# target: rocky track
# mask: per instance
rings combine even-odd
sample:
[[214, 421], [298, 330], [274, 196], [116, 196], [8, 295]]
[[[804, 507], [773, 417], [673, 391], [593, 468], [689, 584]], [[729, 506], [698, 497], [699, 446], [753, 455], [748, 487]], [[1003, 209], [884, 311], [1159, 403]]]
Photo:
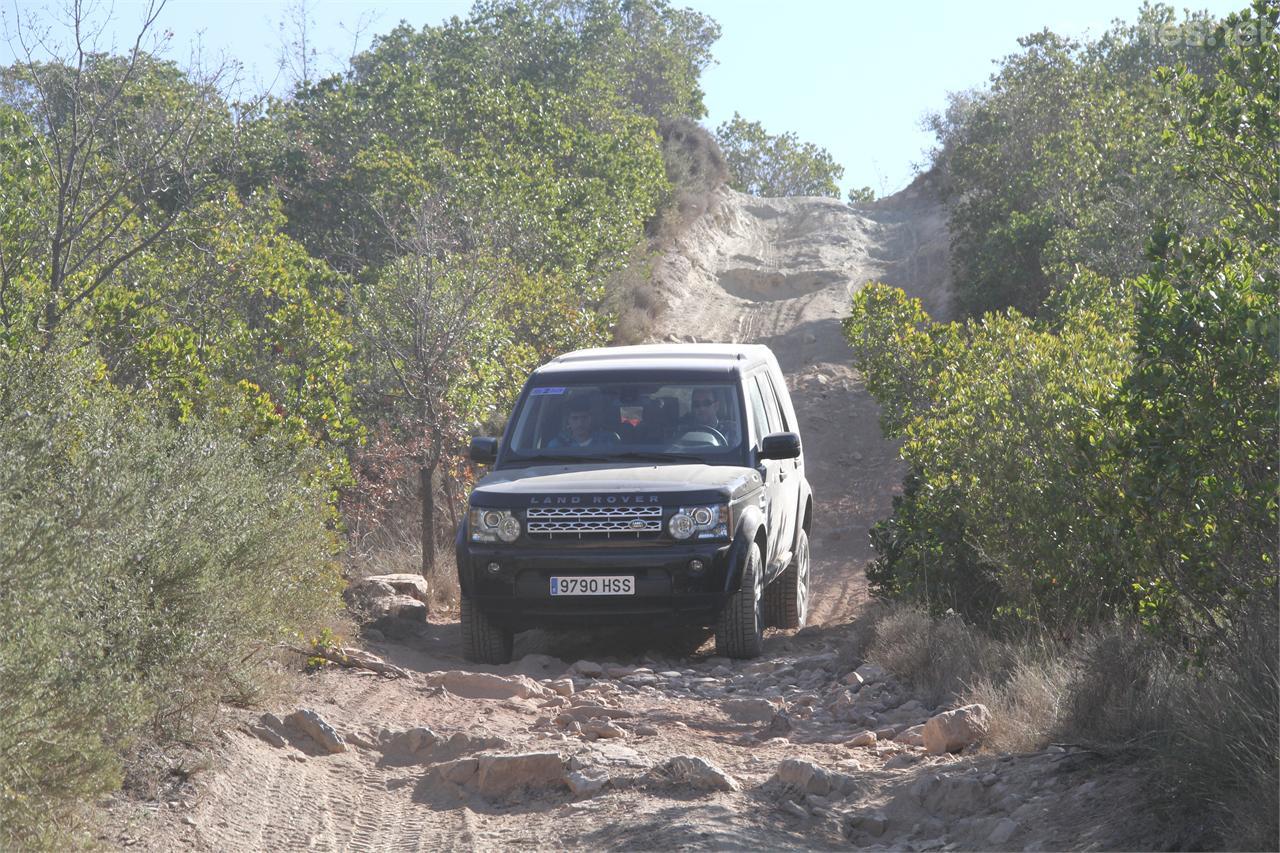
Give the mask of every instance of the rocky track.
[[[353, 669], [317, 673], [278, 715], [230, 711], [240, 724], [223, 732], [211, 765], [158, 803], [120, 803], [108, 845], [162, 850], [672, 849], [957, 849], [1003, 849], [1124, 846], [1092, 835], [1117, 800], [1089, 779], [1090, 755], [1066, 747], [1017, 758], [977, 754], [929, 754], [921, 727], [946, 708], [932, 708], [875, 667], [861, 666], [848, 623], [866, 601], [867, 530], [887, 512], [902, 473], [894, 447], [880, 438], [875, 405], [850, 367], [838, 324], [855, 289], [876, 278], [906, 288], [937, 316], [946, 314], [946, 236], [943, 211], [919, 185], [860, 211], [828, 199], [758, 199], [727, 192], [656, 271], [671, 306], [664, 325], [668, 339], [764, 342], [778, 353], [802, 422], [808, 473], [816, 494], [813, 625], [798, 633], [770, 632], [762, 659], [746, 662], [710, 658], [706, 635], [661, 637], [629, 632], [520, 635], [514, 664], [490, 668], [463, 663], [456, 624], [431, 624], [396, 642], [371, 632], [363, 645], [409, 674], [397, 680]], [[301, 704], [333, 729], [308, 734], [287, 715]]]

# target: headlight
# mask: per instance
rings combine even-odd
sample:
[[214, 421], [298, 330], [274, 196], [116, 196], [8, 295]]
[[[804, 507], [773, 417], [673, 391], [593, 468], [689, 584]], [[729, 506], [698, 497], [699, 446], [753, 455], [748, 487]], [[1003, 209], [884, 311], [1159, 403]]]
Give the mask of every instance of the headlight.
[[470, 513], [470, 539], [474, 542], [494, 542], [500, 540], [507, 543], [515, 542], [521, 534], [521, 526], [519, 521], [510, 510], [484, 509], [471, 508]]
[[730, 517], [728, 504], [716, 504], [718, 505], [682, 507], [668, 520], [668, 530], [674, 538], [682, 540], [696, 537], [698, 539], [724, 539], [729, 537]]

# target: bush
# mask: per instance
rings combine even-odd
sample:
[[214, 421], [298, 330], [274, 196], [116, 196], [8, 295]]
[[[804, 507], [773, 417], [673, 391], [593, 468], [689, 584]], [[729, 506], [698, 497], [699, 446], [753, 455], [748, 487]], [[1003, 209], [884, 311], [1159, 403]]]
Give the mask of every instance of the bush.
[[7, 632], [0, 659], [0, 847], [57, 845], [75, 830], [78, 805], [119, 785], [123, 754], [141, 736], [163, 739], [183, 732], [250, 673], [271, 646], [335, 606], [337, 587], [323, 486], [314, 485], [316, 458], [286, 452], [267, 438], [250, 444], [223, 423], [202, 419], [175, 428], [101, 379], [101, 366], [82, 356], [14, 355], [0, 349], [0, 542], [0, 619]]
[[960, 696], [968, 687], [989, 674], [1003, 671], [1008, 665], [1008, 648], [966, 625], [960, 617], [953, 615], [936, 621], [921, 609], [907, 606], [886, 608], [880, 611], [875, 621], [872, 636], [866, 644], [866, 657], [887, 669], [914, 688], [928, 703], [935, 706]]
[[1081, 744], [1097, 752], [1121, 758], [1126, 769], [1138, 763], [1149, 778], [1147, 789], [1174, 822], [1168, 838], [1190, 839], [1209, 848], [1273, 851], [1280, 840], [1280, 629], [1273, 601], [1238, 614], [1234, 636], [1201, 668], [1191, 667], [1152, 635], [1120, 622], [1101, 626], [1069, 643], [1034, 635], [1015, 642], [996, 641], [954, 616], [934, 620], [912, 605], [877, 602], [854, 622], [851, 655], [877, 662], [933, 703], [983, 703], [993, 712], [984, 747], [1004, 752], [1034, 751], [1059, 741]]

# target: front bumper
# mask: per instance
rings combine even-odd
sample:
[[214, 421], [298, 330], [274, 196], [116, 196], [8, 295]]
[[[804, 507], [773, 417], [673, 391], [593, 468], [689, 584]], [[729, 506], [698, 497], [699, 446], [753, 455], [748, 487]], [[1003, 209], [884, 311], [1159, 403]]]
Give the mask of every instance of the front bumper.
[[[630, 546], [611, 545], [559, 547], [541, 543], [536, 547], [459, 542], [457, 549], [459, 579], [463, 592], [495, 623], [516, 631], [545, 626], [573, 626], [633, 623], [671, 623], [712, 626], [732, 591], [734, 556], [730, 542], [667, 543]], [[567, 575], [584, 576], [634, 575], [636, 592], [631, 595], [583, 596], [550, 596], [550, 577]], [[688, 565], [694, 560], [702, 561], [704, 568], [695, 574]], [[498, 572], [489, 572], [489, 563], [498, 563]]]

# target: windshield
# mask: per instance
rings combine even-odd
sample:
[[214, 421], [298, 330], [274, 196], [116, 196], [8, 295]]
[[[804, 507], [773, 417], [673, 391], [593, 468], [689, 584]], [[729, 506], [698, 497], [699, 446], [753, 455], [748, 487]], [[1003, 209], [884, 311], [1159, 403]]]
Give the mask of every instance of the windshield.
[[734, 384], [696, 383], [624, 383], [578, 384], [531, 388], [517, 414], [508, 449], [521, 457], [589, 460], [604, 458], [703, 459], [741, 450], [743, 434], [739, 393]]

